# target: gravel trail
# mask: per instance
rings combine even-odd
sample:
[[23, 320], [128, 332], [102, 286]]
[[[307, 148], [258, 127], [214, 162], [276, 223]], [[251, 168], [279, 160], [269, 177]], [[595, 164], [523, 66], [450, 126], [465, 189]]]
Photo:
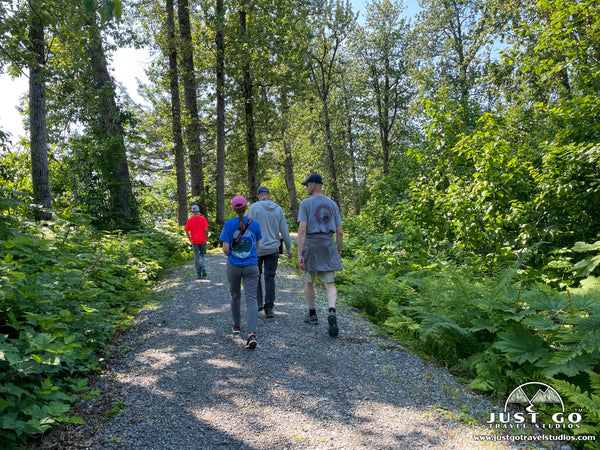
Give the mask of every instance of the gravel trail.
[[244, 349], [245, 304], [242, 299], [242, 337], [232, 336], [228, 287], [225, 274], [226, 258], [220, 254], [208, 254], [207, 259], [208, 279], [196, 279], [192, 265], [172, 270], [154, 289], [161, 301], [157, 307], [145, 309], [137, 317], [135, 326], [116, 339], [112, 358], [94, 387], [102, 391], [102, 395], [77, 403], [77, 413], [86, 420], [86, 425], [66, 425], [48, 434], [39, 448], [141, 449], [426, 449], [512, 448], [506, 443], [481, 443], [474, 440], [473, 435], [490, 434], [483, 425], [469, 425], [459, 419], [466, 411], [481, 424], [497, 406], [469, 390], [445, 370], [411, 354], [389, 339], [379, 336], [370, 323], [352, 308], [338, 304], [339, 337], [335, 340], [327, 335], [326, 303], [323, 289], [317, 290], [319, 326], [305, 324], [302, 319], [305, 309], [301, 275], [286, 264], [279, 264], [275, 318], [269, 319], [260, 313], [257, 349]]

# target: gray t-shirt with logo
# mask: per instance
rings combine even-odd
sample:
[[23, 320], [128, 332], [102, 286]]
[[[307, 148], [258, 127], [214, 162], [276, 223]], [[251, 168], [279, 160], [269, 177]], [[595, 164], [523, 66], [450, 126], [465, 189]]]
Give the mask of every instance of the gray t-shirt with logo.
[[342, 225], [341, 215], [338, 207], [336, 203], [328, 197], [321, 195], [313, 195], [302, 201], [299, 208], [298, 218], [298, 222], [307, 222], [306, 234], [325, 233], [335, 233], [337, 227]]

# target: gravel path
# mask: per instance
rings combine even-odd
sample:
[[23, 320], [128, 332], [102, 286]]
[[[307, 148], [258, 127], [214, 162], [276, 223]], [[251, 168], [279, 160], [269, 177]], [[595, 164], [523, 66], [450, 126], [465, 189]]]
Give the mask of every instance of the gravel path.
[[242, 338], [231, 335], [229, 295], [225, 274], [226, 260], [222, 254], [210, 254], [207, 259], [208, 279], [197, 280], [191, 265], [173, 271], [154, 289], [162, 301], [157, 307], [146, 309], [138, 315], [136, 326], [117, 338], [109, 367], [95, 385], [103, 394], [77, 404], [77, 413], [86, 419], [86, 425], [68, 425], [52, 432], [41, 443], [40, 448], [139, 449], [210, 449], [214, 448], [257, 449], [357, 449], [440, 448], [449, 449], [510, 448], [506, 443], [482, 443], [474, 441], [473, 434], [489, 434], [483, 426], [471, 427], [459, 419], [465, 412], [481, 421], [498, 408], [467, 389], [446, 371], [409, 353], [390, 340], [380, 337], [369, 322], [352, 308], [338, 305], [340, 335], [336, 340], [327, 335], [325, 291], [318, 290], [318, 311], [321, 323], [317, 326], [305, 324], [302, 319], [305, 308], [301, 276], [288, 265], [279, 265], [275, 319], [259, 318], [258, 349], [244, 349], [245, 305], [242, 301]]

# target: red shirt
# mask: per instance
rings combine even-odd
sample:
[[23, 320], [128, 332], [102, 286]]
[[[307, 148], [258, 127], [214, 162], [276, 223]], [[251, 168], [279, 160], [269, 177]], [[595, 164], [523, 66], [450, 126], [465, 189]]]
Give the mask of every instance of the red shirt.
[[184, 228], [190, 238], [191, 244], [203, 244], [207, 242], [206, 230], [209, 226], [207, 221], [205, 217], [200, 215], [192, 215], [188, 220]]

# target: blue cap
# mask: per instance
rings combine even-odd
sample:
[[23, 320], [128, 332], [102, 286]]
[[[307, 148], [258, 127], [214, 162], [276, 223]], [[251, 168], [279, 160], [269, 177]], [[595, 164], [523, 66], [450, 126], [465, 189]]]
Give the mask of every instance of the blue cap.
[[263, 192], [270, 193], [268, 187], [264, 186], [260, 186], [257, 191], [257, 195], [258, 195]]
[[315, 173], [312, 173], [304, 182], [300, 183], [305, 186], [312, 182], [319, 184], [323, 184], [322, 178], [319, 174]]
[[191, 211], [196, 212], [194, 211], [199, 211], [199, 206], [197, 205], [193, 205], [191, 209]]

